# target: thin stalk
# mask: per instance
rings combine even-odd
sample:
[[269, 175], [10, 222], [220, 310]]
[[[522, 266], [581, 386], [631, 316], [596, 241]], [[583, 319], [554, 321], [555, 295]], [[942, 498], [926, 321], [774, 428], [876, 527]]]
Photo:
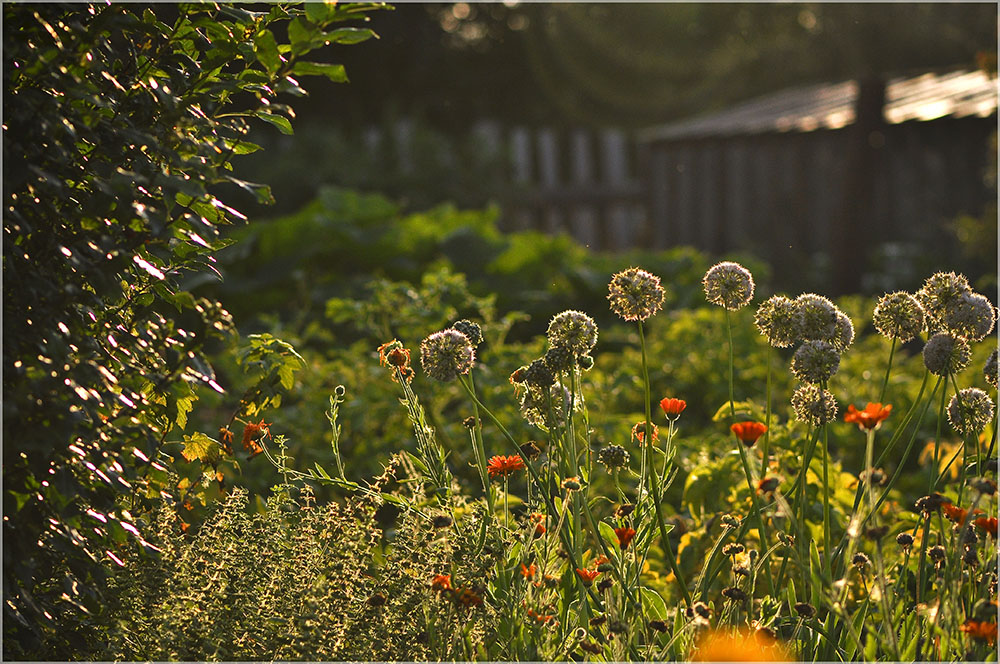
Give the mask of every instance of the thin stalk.
[[939, 466], [940, 442], [941, 436], [942, 422], [944, 415], [946, 395], [947, 393], [947, 381], [945, 387], [942, 391], [938, 415], [934, 446], [933, 461], [929, 475], [930, 483], [928, 489], [928, 494], [933, 492], [936, 484], [936, 477]]
[[878, 402], [882, 404], [886, 392], [893, 360], [896, 343], [896, 339], [893, 337], [888, 360], [886, 370], [880, 390], [879, 395]]
[[769, 447], [771, 424], [772, 400], [772, 354], [773, 350], [772, 346], [768, 343], [766, 355], [767, 378], [766, 379], [766, 400], [765, 423], [767, 429], [764, 434], [764, 439], [762, 445], [762, 464], [761, 475], [766, 477], [769, 466]]

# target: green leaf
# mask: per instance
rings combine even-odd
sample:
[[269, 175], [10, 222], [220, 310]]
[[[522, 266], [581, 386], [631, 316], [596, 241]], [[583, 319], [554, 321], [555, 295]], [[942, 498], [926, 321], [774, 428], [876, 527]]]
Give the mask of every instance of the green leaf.
[[321, 34], [317, 27], [298, 17], [289, 23], [288, 31], [292, 52], [296, 54], [303, 54], [308, 52], [316, 45], [320, 45], [319, 38]]
[[253, 44], [254, 52], [258, 59], [264, 66], [271, 75], [275, 74], [280, 68], [282, 64], [282, 59], [278, 51], [277, 43], [273, 34], [268, 30], [264, 30], [257, 34]]
[[182, 456], [189, 461], [199, 460], [208, 463], [217, 463], [221, 457], [221, 447], [218, 442], [205, 434], [200, 432], [196, 432], [191, 435], [185, 435], [183, 443]]
[[294, 132], [289, 119], [283, 116], [269, 113], [262, 111], [256, 111], [253, 115], [277, 127], [280, 132], [286, 135], [292, 135]]
[[330, 42], [345, 44], [356, 44], [378, 36], [370, 29], [366, 28], [344, 27], [325, 33], [324, 38]]
[[336, 2], [306, 2], [304, 6], [306, 16], [312, 23], [321, 24], [328, 20], [331, 15], [336, 9]]
[[620, 551], [618, 539], [612, 527], [608, 524], [602, 521], [599, 524], [600, 533], [603, 538], [616, 552]]
[[338, 64], [331, 64], [308, 62], [297, 62], [292, 71], [295, 74], [306, 76], [319, 75], [326, 76], [329, 80], [340, 83], [348, 81], [345, 66]]
[[314, 466], [319, 476], [325, 479], [331, 479], [331, 477], [317, 461]]
[[[644, 606], [658, 619], [663, 620], [667, 619], [668, 614], [666, 605], [661, 595], [651, 588], [644, 586], [641, 588]], [[647, 614], [646, 618], [652, 617]]]
[[260, 145], [247, 141], [239, 140], [233, 141], [227, 140], [223, 142], [228, 150], [229, 148], [234, 154], [241, 155], [253, 153], [262, 149]]

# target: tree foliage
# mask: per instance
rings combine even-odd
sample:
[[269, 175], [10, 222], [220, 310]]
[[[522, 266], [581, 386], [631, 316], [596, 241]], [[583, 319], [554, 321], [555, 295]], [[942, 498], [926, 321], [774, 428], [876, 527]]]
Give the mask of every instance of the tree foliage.
[[8, 4], [4, 8], [3, 62], [5, 99], [3, 204], [4, 342], [4, 643], [6, 656], [60, 658], [85, 639], [88, 616], [101, 612], [102, 562], [119, 561], [131, 550], [156, 551], [142, 536], [145, 524], [131, 513], [148, 497], [174, 497], [168, 481], [172, 458], [163, 450], [172, 432], [183, 428], [201, 387], [223, 392], [205, 355], [216, 339], [232, 331], [231, 317], [217, 302], [190, 294], [193, 279], [212, 278], [215, 252], [227, 245], [219, 229], [246, 218], [223, 200], [246, 190], [262, 201], [270, 200], [269, 188], [234, 178], [231, 159], [259, 148], [245, 139], [253, 123], [265, 123], [289, 134], [294, 113], [278, 96], [304, 96], [298, 77], [320, 75], [334, 81], [347, 80], [342, 65], [304, 60], [311, 51], [332, 44], [354, 44], [375, 34], [353, 24], [379, 5], [310, 4], [301, 9], [276, 4], [263, 13], [209, 3], [173, 6]]

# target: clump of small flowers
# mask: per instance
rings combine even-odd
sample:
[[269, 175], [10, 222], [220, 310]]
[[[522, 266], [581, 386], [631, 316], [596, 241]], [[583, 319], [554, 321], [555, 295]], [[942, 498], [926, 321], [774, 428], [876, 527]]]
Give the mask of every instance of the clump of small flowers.
[[835, 399], [830, 392], [815, 385], [803, 385], [794, 392], [791, 401], [796, 418], [815, 426], [819, 426], [835, 420], [838, 412], [838, 407]]
[[598, 452], [598, 461], [606, 466], [610, 473], [611, 472], [626, 466], [629, 460], [629, 454], [627, 450], [621, 446], [612, 444], [605, 447]]
[[453, 328], [449, 328], [430, 335], [421, 342], [421, 365], [428, 376], [438, 381], [447, 382], [469, 373], [472, 368], [475, 357], [475, 352], [468, 338], [461, 332]]
[[573, 310], [568, 310], [554, 316], [548, 327], [547, 337], [551, 346], [565, 348], [576, 355], [584, 355], [589, 353], [596, 345], [598, 334], [597, 326], [591, 317], [582, 312]]
[[883, 295], [876, 305], [873, 314], [873, 322], [877, 331], [885, 337], [904, 343], [912, 339], [921, 333], [925, 324], [925, 318], [923, 308], [918, 299], [904, 290]]
[[967, 388], [962, 390], [951, 399], [948, 408], [948, 418], [953, 428], [964, 436], [980, 433], [992, 419], [994, 411], [994, 405], [991, 399], [983, 390], [976, 388]]
[[892, 409], [892, 404], [887, 404], [875, 403], [869, 402], [863, 410], [858, 411], [853, 404], [848, 405], [848, 410], [844, 417], [845, 422], [858, 424], [859, 429], [866, 430], [871, 430], [879, 427], [883, 421], [889, 417]]
[[941, 376], [957, 373], [965, 369], [971, 360], [971, 349], [965, 340], [944, 332], [940, 332], [932, 336], [925, 345], [922, 353], [925, 366], [931, 373]]
[[983, 371], [986, 382], [996, 388], [998, 387], [998, 350], [994, 349], [987, 359], [984, 366]]
[[929, 320], [926, 321], [928, 329], [935, 331], [943, 325], [943, 321], [949, 309], [955, 305], [961, 296], [971, 293], [971, 289], [965, 276], [950, 272], [938, 272], [927, 279], [921, 289], [916, 293], [916, 297], [921, 304]]
[[791, 371], [798, 379], [808, 383], [819, 384], [829, 379], [839, 369], [840, 355], [835, 347], [829, 342], [818, 340], [805, 341], [796, 351], [791, 361]]
[[791, 346], [795, 342], [797, 333], [798, 303], [784, 296], [775, 295], [762, 302], [758, 308], [755, 317], [755, 323], [758, 329], [772, 347], [782, 348]]
[[752, 275], [747, 269], [738, 263], [726, 261], [717, 264], [707, 271], [702, 281], [707, 300], [712, 303], [733, 311], [740, 309], [748, 304], [752, 299], [755, 287]]
[[797, 338], [804, 340], [830, 340], [836, 335], [839, 309], [827, 298], [813, 293], [806, 293], [797, 297], [795, 301], [798, 307], [797, 326]]
[[995, 310], [990, 302], [985, 296], [975, 293], [965, 293], [960, 296], [945, 310], [942, 322], [946, 328], [957, 336], [972, 341], [979, 341], [985, 338], [993, 329], [996, 318]]
[[610, 283], [608, 299], [612, 310], [626, 321], [638, 321], [645, 320], [654, 315], [661, 309], [665, 294], [660, 278], [644, 270], [634, 267], [613, 275]]
[[466, 336], [473, 347], [476, 347], [482, 343], [483, 339], [482, 331], [480, 325], [474, 322], [464, 319], [453, 323], [452, 328], [460, 332]]

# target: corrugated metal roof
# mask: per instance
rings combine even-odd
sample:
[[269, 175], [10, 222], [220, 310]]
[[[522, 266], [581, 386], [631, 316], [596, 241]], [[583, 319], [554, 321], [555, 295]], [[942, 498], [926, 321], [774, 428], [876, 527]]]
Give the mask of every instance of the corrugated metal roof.
[[[727, 110], [693, 119], [646, 129], [637, 133], [640, 141], [652, 141], [742, 135], [775, 132], [812, 131], [818, 129], [837, 129], [853, 123], [858, 84], [852, 81], [821, 84], [785, 90], [736, 105]], [[895, 124], [913, 120], [924, 121], [945, 117], [989, 116], [996, 113], [998, 105], [997, 78], [982, 71], [967, 70], [938, 75], [929, 73], [914, 77], [893, 78], [887, 84], [884, 116], [887, 123]]]

